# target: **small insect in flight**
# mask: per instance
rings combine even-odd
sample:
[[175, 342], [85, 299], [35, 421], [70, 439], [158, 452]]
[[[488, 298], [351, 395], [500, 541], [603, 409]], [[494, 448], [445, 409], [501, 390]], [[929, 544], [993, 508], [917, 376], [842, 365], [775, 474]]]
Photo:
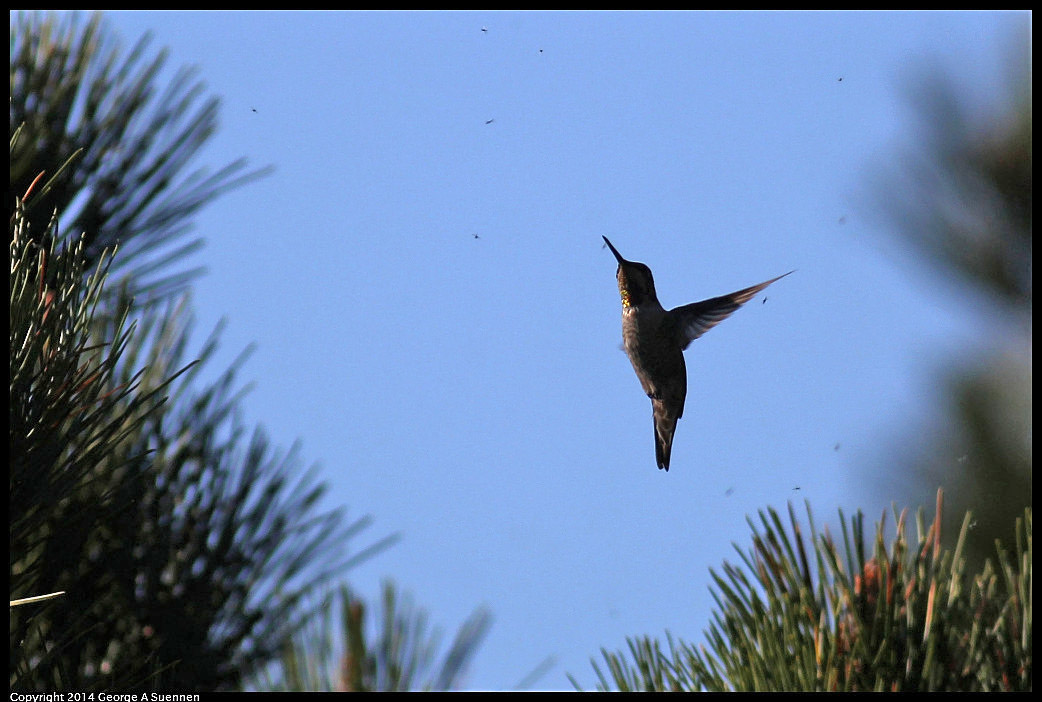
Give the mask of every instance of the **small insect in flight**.
[[494, 122], [494, 119], [489, 119], [485, 121], [485, 124], [488, 125]]

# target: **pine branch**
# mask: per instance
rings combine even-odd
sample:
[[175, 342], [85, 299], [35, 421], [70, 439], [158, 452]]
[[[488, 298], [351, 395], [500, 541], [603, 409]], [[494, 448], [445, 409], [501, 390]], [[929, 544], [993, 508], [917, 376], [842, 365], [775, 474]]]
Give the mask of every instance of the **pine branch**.
[[906, 538], [906, 511], [897, 516], [895, 535], [888, 546], [884, 540], [885, 513], [870, 542], [860, 511], [848, 524], [841, 510], [842, 543], [815, 531], [808, 504], [813, 560], [803, 540], [803, 529], [790, 504], [788, 527], [773, 508], [759, 514], [759, 526], [751, 521], [754, 545], [748, 552], [737, 548], [744, 568], [725, 563], [722, 575], [712, 571], [717, 609], [706, 635], [707, 643], [697, 647], [668, 637], [669, 653], [648, 637], [628, 639], [629, 653], [601, 651], [609, 676], [593, 661], [599, 690], [822, 691], [973, 691], [1031, 690], [1031, 508], [1016, 522], [1015, 557], [998, 543], [996, 567], [989, 560], [981, 573], [967, 574], [962, 552], [973, 518], [966, 513], [954, 550], [944, 549], [941, 538], [942, 492], [938, 491], [934, 520], [925, 528], [921, 509], [917, 516], [918, 540], [913, 546]]

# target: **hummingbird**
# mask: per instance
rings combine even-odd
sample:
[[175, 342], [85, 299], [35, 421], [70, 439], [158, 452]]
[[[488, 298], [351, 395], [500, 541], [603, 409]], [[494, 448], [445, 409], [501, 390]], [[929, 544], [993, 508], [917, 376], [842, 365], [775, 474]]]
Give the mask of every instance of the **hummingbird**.
[[622, 327], [624, 347], [644, 391], [652, 401], [657, 466], [668, 472], [673, 438], [677, 422], [683, 414], [687, 388], [687, 376], [683, 352], [691, 342], [722, 321], [762, 290], [793, 271], [759, 284], [729, 294], [666, 310], [658, 300], [651, 271], [645, 264], [624, 259], [606, 237], [602, 237], [618, 261], [617, 278], [622, 304]]

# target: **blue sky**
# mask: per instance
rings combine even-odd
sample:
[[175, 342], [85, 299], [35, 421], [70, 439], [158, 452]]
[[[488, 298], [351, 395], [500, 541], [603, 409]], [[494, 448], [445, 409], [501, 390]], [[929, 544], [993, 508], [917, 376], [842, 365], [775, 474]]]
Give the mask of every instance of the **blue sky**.
[[[401, 543], [349, 573], [351, 586], [375, 600], [382, 577], [393, 577], [450, 632], [479, 604], [492, 610], [494, 625], [465, 678], [467, 689], [509, 689], [549, 655], [555, 659], [537, 689], [571, 689], [566, 672], [592, 687], [590, 659], [642, 633], [699, 641], [712, 613], [709, 568], [735, 558], [732, 542], [748, 547], [747, 514], [808, 499], [819, 524], [860, 508], [874, 521], [895, 496], [882, 498], [897, 439], [930, 417], [936, 368], [977, 344], [989, 325], [959, 286], [908, 259], [881, 216], [868, 185], [923, 136], [908, 97], [916, 73], [934, 65], [951, 73], [968, 105], [980, 107], [1003, 95], [1010, 46], [1025, 15], [1012, 13], [511, 12], [283, 13], [112, 12], [107, 19], [128, 45], [147, 29], [171, 52], [171, 67], [194, 63], [211, 92], [222, 98], [221, 127], [203, 156], [215, 168], [245, 155], [254, 166], [274, 165], [273, 175], [222, 197], [198, 216], [196, 230], [208, 243], [192, 261], [209, 268], [193, 292], [199, 342], [221, 317], [229, 320], [214, 374], [252, 342], [258, 346], [243, 374], [257, 385], [244, 402], [244, 419], [262, 425], [283, 447], [300, 438], [304, 463], [319, 462], [330, 502], [376, 519], [355, 548], [397, 532]], [[669, 474], [655, 467], [650, 406], [620, 346], [620, 309], [613, 256], [601, 246], [605, 234], [626, 257], [650, 265], [664, 306], [671, 307], [736, 290], [796, 269], [688, 348], [688, 407], [678, 427]]]

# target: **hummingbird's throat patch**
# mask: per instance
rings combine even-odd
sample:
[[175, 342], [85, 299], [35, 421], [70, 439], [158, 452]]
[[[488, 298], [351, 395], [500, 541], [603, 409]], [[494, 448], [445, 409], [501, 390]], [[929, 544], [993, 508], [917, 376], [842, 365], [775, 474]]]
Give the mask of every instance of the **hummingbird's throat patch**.
[[620, 294], [622, 302], [623, 307], [628, 309], [631, 305], [629, 291], [624, 287], [620, 286]]

